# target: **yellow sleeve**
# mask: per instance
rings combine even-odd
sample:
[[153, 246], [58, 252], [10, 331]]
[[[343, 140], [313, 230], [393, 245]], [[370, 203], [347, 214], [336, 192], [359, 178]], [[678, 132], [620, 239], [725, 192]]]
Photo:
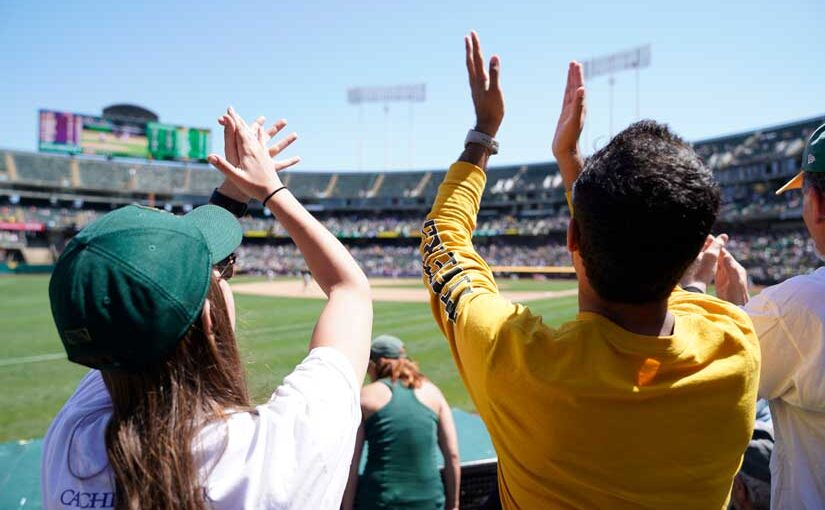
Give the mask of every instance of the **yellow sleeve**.
[[486, 177], [482, 169], [469, 163], [458, 162], [452, 165], [439, 189], [434, 205], [423, 226], [420, 250], [423, 261], [423, 278], [430, 294], [431, 309], [437, 323], [449, 342], [457, 367], [479, 411], [486, 406], [486, 363], [500, 331], [508, 321], [518, 318], [525, 309], [501, 297], [490, 268], [473, 247], [472, 238]]

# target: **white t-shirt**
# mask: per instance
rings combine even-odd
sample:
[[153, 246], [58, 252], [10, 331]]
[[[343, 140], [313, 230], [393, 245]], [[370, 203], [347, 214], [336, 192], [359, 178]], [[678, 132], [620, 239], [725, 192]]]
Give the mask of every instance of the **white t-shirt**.
[[767, 288], [748, 303], [745, 308], [752, 320], [759, 338], [762, 356], [759, 396], [769, 401], [776, 441], [771, 460], [771, 508], [802, 510], [825, 509], [825, 268], [821, 268], [812, 274], [794, 277], [778, 285]]
[[[197, 439], [195, 458], [204, 480], [204, 494], [211, 507], [217, 509], [305, 509], [318, 510], [339, 508], [348, 475], [356, 432], [361, 419], [359, 400], [360, 385], [356, 381], [353, 368], [343, 354], [331, 347], [320, 347], [313, 350], [280, 385], [266, 404], [257, 407], [257, 413], [233, 413], [227, 420], [204, 427]], [[115, 502], [113, 478], [105, 447], [105, 431], [112, 412], [111, 400], [100, 373], [93, 370], [87, 374], [52, 423], [44, 439], [41, 472], [43, 509], [112, 508]]]

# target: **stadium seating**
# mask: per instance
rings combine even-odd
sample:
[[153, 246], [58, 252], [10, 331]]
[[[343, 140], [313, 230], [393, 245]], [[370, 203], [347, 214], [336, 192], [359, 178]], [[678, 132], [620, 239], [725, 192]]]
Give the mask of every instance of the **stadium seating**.
[[326, 173], [309, 173], [292, 171], [290, 172], [284, 172], [282, 176], [284, 183], [289, 186], [292, 193], [299, 197], [306, 198], [324, 198], [328, 187], [334, 174]]
[[120, 164], [113, 164], [109, 161], [101, 160], [85, 159], [79, 162], [79, 175], [80, 179], [79, 186], [81, 188], [95, 190], [118, 191], [135, 190], [136, 168]]
[[11, 176], [9, 174], [9, 170], [7, 166], [6, 159], [12, 156], [7, 152], [0, 152], [0, 182], [5, 182], [11, 180]]
[[[222, 174], [207, 165], [114, 160], [8, 151], [0, 153], [0, 208], [0, 219], [44, 223], [48, 228], [73, 232], [112, 207], [134, 200], [163, 205], [179, 212], [203, 202], [223, 180]], [[772, 283], [796, 271], [814, 268], [818, 262], [809, 245], [802, 243], [801, 196], [797, 193], [774, 196], [773, 191], [798, 170], [805, 139], [825, 118], [816, 118], [695, 143], [696, 151], [714, 171], [723, 191], [717, 231], [729, 231], [755, 281]], [[338, 237], [359, 242], [355, 248], [372, 274], [417, 274], [419, 268], [416, 249], [421, 223], [444, 177], [446, 169], [424, 171], [343, 173], [288, 171], [281, 175], [294, 194], [309, 203], [321, 221]], [[504, 265], [563, 265], [569, 263], [562, 244], [569, 217], [556, 163], [539, 163], [488, 168], [487, 184], [475, 234], [480, 248], [492, 263]], [[265, 217], [254, 202], [252, 215], [241, 220], [249, 239], [265, 237], [278, 247], [288, 235], [272, 217]], [[257, 271], [294, 271], [290, 264], [273, 268], [261, 257], [262, 263], [250, 265]], [[532, 239], [544, 243], [544, 248], [529, 245]], [[276, 253], [288, 262], [290, 253]], [[61, 192], [59, 203], [53, 193]], [[753, 232], [769, 232], [760, 237]], [[130, 196], [115, 198], [124, 192]]]
[[134, 189], [144, 192], [173, 193], [181, 193], [186, 191], [186, 179], [187, 169], [177, 165], [173, 166], [149, 165], [130, 165], [134, 170], [137, 181]]
[[223, 174], [211, 167], [197, 166], [191, 166], [186, 170], [189, 172], [188, 179], [188, 187], [186, 189], [189, 194], [203, 196], [207, 196], [211, 195], [212, 191], [222, 183], [224, 179]]
[[370, 173], [349, 173], [347, 174], [338, 174], [335, 185], [328, 196], [333, 196], [339, 198], [367, 198], [380, 174]]
[[375, 195], [378, 197], [413, 197], [415, 191], [425, 177], [426, 173], [418, 171], [419, 172], [401, 172], [385, 173], [382, 183]]
[[[18, 182], [49, 185], [68, 188], [72, 186], [70, 159], [63, 156], [53, 156], [33, 153], [15, 152], [13, 156], [16, 169]], [[111, 166], [107, 165], [103, 174], [111, 174]]]

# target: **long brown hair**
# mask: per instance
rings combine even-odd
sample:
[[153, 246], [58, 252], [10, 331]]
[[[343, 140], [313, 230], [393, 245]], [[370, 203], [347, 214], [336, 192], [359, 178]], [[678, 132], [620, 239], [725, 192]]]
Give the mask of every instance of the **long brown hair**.
[[151, 369], [138, 373], [102, 372], [113, 402], [113, 415], [106, 431], [106, 448], [115, 479], [116, 509], [139, 509], [143, 508], [200, 510], [206, 508], [200, 473], [192, 451], [193, 441], [202, 427], [208, 423], [226, 417], [229, 411], [250, 409], [250, 401], [246, 381], [222, 292], [217, 279], [212, 278], [208, 295], [210, 305], [211, 333], [207, 335], [201, 317], [192, 325], [170, 357]]
[[427, 378], [419, 371], [418, 364], [407, 358], [401, 358], [395, 359], [381, 357], [373, 360], [376, 365], [376, 379], [380, 379], [389, 378], [394, 383], [400, 379], [404, 386], [414, 389], [419, 388]]

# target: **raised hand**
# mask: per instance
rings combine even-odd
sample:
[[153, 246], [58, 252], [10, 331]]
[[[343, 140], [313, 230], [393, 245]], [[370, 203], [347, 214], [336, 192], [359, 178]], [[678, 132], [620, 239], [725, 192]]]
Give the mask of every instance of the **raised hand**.
[[683, 275], [680, 281], [681, 287], [696, 287], [705, 293], [717, 272], [717, 264], [721, 252], [724, 248], [727, 242], [728, 238], [727, 234], [721, 234], [717, 236], [708, 235], [702, 249]]
[[247, 196], [261, 200], [274, 189], [281, 186], [281, 182], [276, 172], [289, 167], [299, 162], [301, 158], [295, 157], [279, 162], [272, 161], [272, 157], [278, 154], [297, 139], [297, 134], [292, 134], [268, 149], [266, 145], [287, 123], [283, 120], [279, 121], [266, 131], [261, 127], [265, 119], [261, 116], [249, 126], [230, 106], [226, 114], [218, 121], [224, 126], [226, 159], [212, 153], [208, 159], [210, 163], [223, 173], [232, 186]]
[[563, 99], [562, 107], [552, 145], [552, 151], [559, 165], [565, 189], [569, 191], [577, 178], [583, 166], [583, 160], [579, 148], [579, 139], [584, 125], [586, 114], [586, 93], [584, 85], [583, 71], [580, 63], [574, 61], [569, 64], [566, 86]]
[[720, 252], [715, 278], [716, 284], [716, 292], [718, 297], [737, 305], [745, 305], [749, 299], [747, 271], [724, 247]]
[[504, 116], [504, 100], [499, 81], [500, 67], [500, 59], [496, 54], [491, 58], [489, 64], [489, 74], [486, 68], [477, 33], [473, 31], [470, 35], [465, 36], [466, 62], [469, 79], [476, 116], [476, 123], [475, 130], [482, 132], [492, 137], [496, 135]]
[[[218, 123], [224, 127], [224, 141], [225, 157], [232, 165], [239, 166], [239, 159], [237, 149], [235, 142], [235, 128], [234, 123], [228, 113], [218, 118]], [[228, 197], [240, 202], [248, 202], [249, 197], [238, 188], [229, 178], [225, 178], [223, 182], [218, 188], [219, 192]], [[254, 124], [261, 125], [265, 122], [265, 118], [262, 116], [257, 118]]]

